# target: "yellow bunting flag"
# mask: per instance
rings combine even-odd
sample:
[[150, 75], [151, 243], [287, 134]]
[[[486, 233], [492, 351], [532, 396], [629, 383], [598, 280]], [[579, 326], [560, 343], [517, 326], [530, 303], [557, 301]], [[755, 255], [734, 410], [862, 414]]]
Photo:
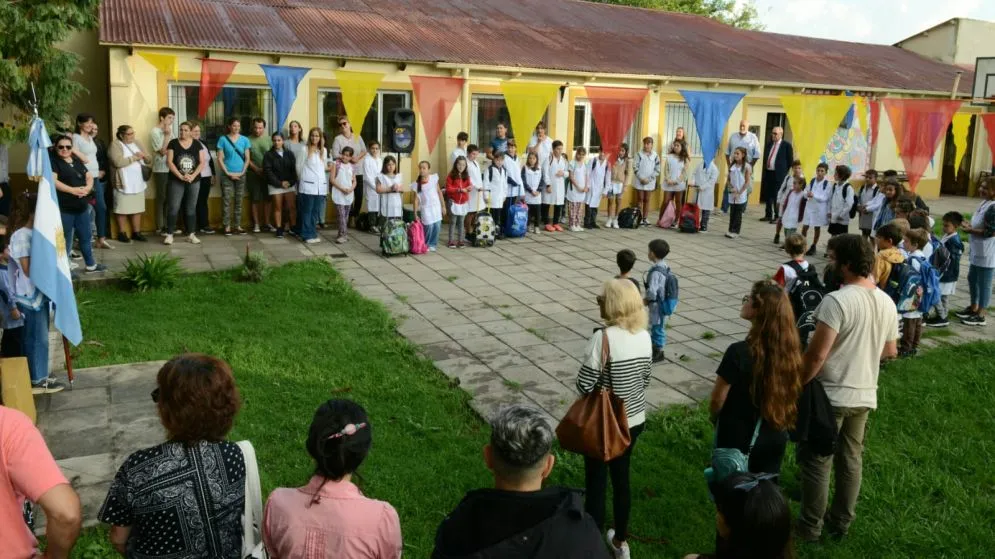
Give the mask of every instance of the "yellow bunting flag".
[[158, 70], [170, 77], [174, 80], [178, 79], [178, 57], [174, 55], [152, 53], [140, 51], [135, 52]]
[[857, 116], [861, 133], [866, 137], [868, 130], [868, 114], [867, 116], [868, 110], [867, 99], [861, 96], [857, 96], [855, 101], [856, 105], [855, 111]]
[[959, 113], [954, 115], [952, 121], [952, 130], [955, 149], [956, 153], [954, 169], [956, 174], [960, 168], [961, 162], [967, 150], [968, 144], [968, 136], [972, 115], [970, 114]]
[[807, 176], [815, 176], [815, 169], [830, 142], [853, 103], [853, 98], [844, 96], [816, 95], [787, 95], [780, 98], [793, 134], [795, 154], [802, 164]]
[[548, 106], [555, 98], [559, 90], [559, 84], [553, 83], [519, 82], [503, 81], [501, 87], [511, 122], [513, 136], [518, 138], [520, 147], [526, 144], [536, 126], [545, 114]]
[[335, 72], [338, 83], [341, 90], [342, 102], [353, 129], [357, 132], [362, 129], [366, 117], [371, 108], [376, 96], [378, 88], [384, 77], [384, 73], [337, 70]]

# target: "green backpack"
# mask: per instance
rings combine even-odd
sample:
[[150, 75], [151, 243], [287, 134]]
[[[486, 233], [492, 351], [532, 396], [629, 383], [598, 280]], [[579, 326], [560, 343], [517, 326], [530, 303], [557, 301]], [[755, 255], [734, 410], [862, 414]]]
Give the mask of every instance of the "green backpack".
[[383, 255], [387, 257], [401, 255], [405, 255], [409, 253], [409, 244], [407, 232], [403, 219], [397, 218], [387, 218], [381, 228], [380, 245]]
[[[704, 470], [705, 479], [709, 484], [718, 483], [735, 474], [749, 472], [749, 458], [758, 437], [761, 428], [762, 418], [757, 421], [746, 455], [737, 448], [713, 448], [711, 466]], [[717, 422], [716, 429], [716, 441], [719, 426]]]

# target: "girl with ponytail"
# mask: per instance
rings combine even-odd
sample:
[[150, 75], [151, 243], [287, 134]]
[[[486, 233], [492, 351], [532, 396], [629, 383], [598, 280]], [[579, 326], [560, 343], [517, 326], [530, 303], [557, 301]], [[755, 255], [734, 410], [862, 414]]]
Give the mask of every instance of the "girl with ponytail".
[[315, 463], [315, 471], [308, 484], [298, 488], [279, 488], [273, 491], [267, 501], [263, 529], [264, 543], [270, 557], [285, 559], [322, 557], [344, 559], [395, 559], [400, 557], [402, 544], [398, 515], [391, 504], [365, 497], [351, 480], [369, 453], [372, 443], [372, 427], [365, 410], [358, 404], [349, 400], [327, 400], [317, 410], [310, 426], [306, 448]]

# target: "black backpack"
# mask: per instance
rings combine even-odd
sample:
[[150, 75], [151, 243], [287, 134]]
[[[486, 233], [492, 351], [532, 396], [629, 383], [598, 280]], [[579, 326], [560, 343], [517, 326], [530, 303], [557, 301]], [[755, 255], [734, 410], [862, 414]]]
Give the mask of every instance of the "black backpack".
[[625, 229], [634, 229], [638, 228], [642, 219], [641, 211], [635, 207], [630, 207], [619, 211], [618, 218], [619, 227]]
[[796, 261], [790, 261], [784, 264], [790, 266], [795, 272], [797, 276], [796, 280], [788, 294], [793, 310], [803, 349], [807, 346], [808, 340], [816, 328], [815, 311], [821, 303], [826, 292], [825, 288], [820, 279], [816, 267], [810, 263], [807, 269], [803, 269]]

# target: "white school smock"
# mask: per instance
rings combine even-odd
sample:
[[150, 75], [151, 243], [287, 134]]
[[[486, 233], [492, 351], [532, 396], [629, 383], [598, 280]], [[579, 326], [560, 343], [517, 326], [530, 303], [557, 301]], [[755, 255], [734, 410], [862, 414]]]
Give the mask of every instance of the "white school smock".
[[542, 162], [548, 160], [552, 153], [552, 146], [553, 140], [548, 135], [541, 141], [539, 141], [537, 136], [533, 134], [530, 139], [527, 148], [536, 152], [538, 157], [538, 161]]
[[[634, 155], [634, 166], [635, 176], [634, 185], [636, 189], [644, 191], [652, 191], [656, 189], [656, 182], [660, 172], [660, 159], [656, 152], [647, 153], [641, 150]], [[642, 184], [641, 179], [649, 179], [647, 184]]]
[[[536, 205], [542, 203], [543, 192], [546, 188], [543, 184], [543, 178], [541, 168], [532, 169], [527, 167], [522, 170], [522, 176], [525, 189], [524, 195], [528, 205]], [[536, 193], [533, 195], [528, 193], [530, 189]]]
[[686, 187], [686, 183], [682, 176], [685, 166], [685, 162], [680, 158], [673, 154], [668, 154], [665, 168], [668, 173], [666, 180], [672, 181], [676, 181], [676, 184], [672, 185], [664, 181], [662, 189], [666, 192], [680, 192], [684, 191]]
[[566, 201], [574, 203], [582, 203], [586, 201], [586, 192], [580, 190], [574, 186], [574, 182], [582, 188], [586, 188], [587, 172], [587, 165], [583, 162], [572, 160], [569, 165], [569, 177], [567, 185]]
[[[335, 182], [346, 188], [350, 187], [354, 174], [352, 164], [345, 164], [339, 163], [334, 167], [336, 175]], [[339, 205], [352, 205], [354, 201], [354, 191], [347, 194], [332, 186], [332, 199], [334, 204]]]
[[[995, 268], [995, 237], [983, 237], [980, 235], [971, 234], [969, 237], [969, 263], [974, 266], [985, 268]], [[971, 218], [971, 228], [984, 228], [985, 213], [995, 206], [995, 201], [985, 200], [979, 206]]]
[[467, 171], [470, 182], [470, 188], [468, 204], [468, 212], [477, 212], [483, 205], [483, 184], [482, 173], [478, 163], [474, 160], [468, 160]]
[[848, 225], [850, 221], [850, 212], [854, 199], [855, 191], [848, 181], [843, 184], [834, 184], [830, 196], [830, 223], [837, 224]]
[[449, 168], [451, 169], [457, 159], [461, 156], [468, 159], [468, 155], [466, 149], [456, 147], [451, 153], [449, 157]]
[[703, 165], [696, 166], [692, 179], [693, 184], [698, 188], [698, 198], [697, 203], [701, 211], [712, 211], [714, 207], [714, 190], [719, 178], [719, 169], [712, 161], [707, 167]]
[[427, 183], [421, 184], [417, 181], [411, 184], [411, 189], [418, 195], [419, 211], [421, 220], [424, 225], [430, 225], [442, 221], [442, 209], [439, 194], [439, 178], [437, 174], [433, 174], [428, 177]]
[[787, 195], [784, 202], [781, 205], [781, 219], [782, 227], [788, 229], [797, 229], [801, 223], [799, 216], [801, 205], [806, 198], [805, 190], [796, 191], [792, 190]]
[[863, 206], [867, 214], [859, 213], [859, 227], [862, 229], [873, 229], [873, 226], [886, 200], [878, 185], [869, 185], [865, 184], [860, 191], [858, 204]]
[[[566, 188], [568, 179], [566, 175], [568, 171], [568, 163], [566, 158], [562, 156], [557, 159], [551, 157], [547, 159], [543, 167], [543, 173], [546, 185], [550, 187], [550, 193], [543, 192], [542, 197], [542, 203], [549, 205], [563, 205], [565, 201]], [[563, 172], [564, 176], [556, 176], [558, 172]]]
[[807, 200], [803, 225], [818, 227], [828, 226], [828, 202], [831, 195], [831, 185], [828, 179], [824, 179], [820, 181], [817, 179], [811, 179], [809, 186], [805, 189], [806, 195], [810, 192], [813, 193], [813, 197]]
[[[389, 192], [380, 194], [380, 205], [378, 210], [384, 217], [391, 218], [399, 218], [403, 217], [403, 205], [401, 192]], [[377, 176], [377, 182], [380, 186], [385, 187], [395, 186], [399, 188], [403, 184], [401, 174], [396, 174], [392, 177], [382, 173]]]
[[[747, 165], [733, 165], [729, 170], [729, 181], [731, 188], [728, 194], [729, 204], [744, 204], [748, 202], [749, 191], [746, 185], [746, 180], [744, 168]], [[743, 189], [741, 194], [735, 196], [732, 189], [738, 190]]]
[[496, 208], [503, 208], [505, 198], [508, 187], [507, 179], [507, 175], [504, 167], [499, 167], [493, 164], [484, 172], [484, 179], [485, 183], [484, 190], [489, 192], [489, 200], [488, 207], [493, 209]]
[[788, 194], [793, 190], [794, 180], [795, 179], [794, 175], [788, 174], [783, 180], [781, 185], [778, 190], [777, 195], [777, 202], [779, 209], [783, 204]]
[[376, 179], [382, 170], [382, 158], [376, 158], [369, 154], [362, 159], [362, 172], [363, 184], [356, 187], [363, 188], [366, 212], [379, 212], [379, 196], [376, 190]]
[[507, 154], [504, 160], [504, 165], [509, 185], [506, 191], [505, 197], [517, 198], [523, 195], [521, 172], [519, 164], [519, 160]]
[[585, 201], [589, 207], [596, 208], [600, 205], [601, 199], [610, 185], [610, 171], [607, 158], [603, 161], [599, 158], [594, 158], [590, 164], [587, 187], [588, 189], [585, 195]]
[[326, 170], [327, 150], [323, 149], [320, 153], [316, 151], [298, 161], [299, 189], [300, 194], [327, 196], [329, 187]]

